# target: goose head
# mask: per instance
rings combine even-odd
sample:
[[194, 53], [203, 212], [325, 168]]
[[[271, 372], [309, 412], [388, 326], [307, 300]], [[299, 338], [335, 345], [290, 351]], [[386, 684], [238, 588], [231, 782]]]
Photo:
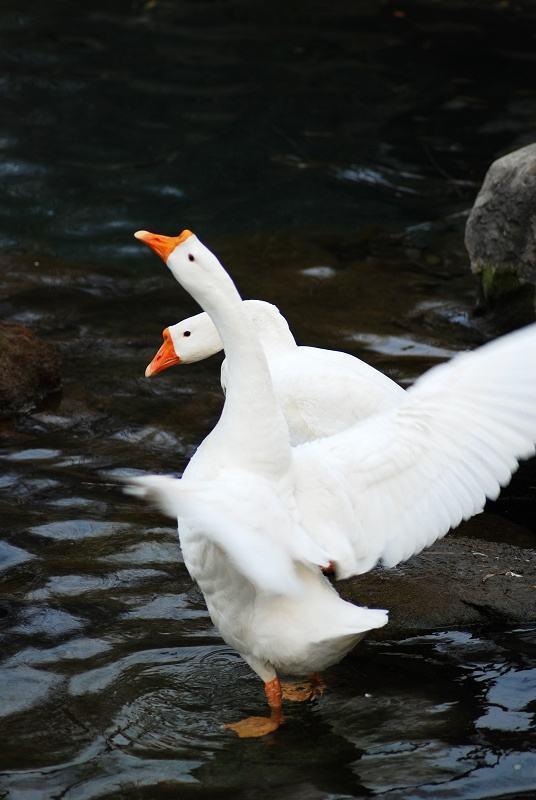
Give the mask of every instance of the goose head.
[[138, 240], [142, 241], [161, 257], [170, 270], [177, 281], [202, 305], [208, 299], [216, 300], [223, 293], [232, 287], [232, 292], [236, 292], [234, 285], [216, 257], [197, 237], [192, 231], [185, 229], [177, 236], [167, 236], [144, 231], [137, 231], [134, 235]]
[[[162, 333], [163, 343], [147, 368], [145, 373], [146, 377], [151, 377], [177, 364], [190, 364], [206, 359], [222, 350], [221, 339], [208, 313], [204, 312], [167, 327]], [[275, 305], [259, 300], [244, 300], [242, 305], [248, 317], [255, 327], [266, 353], [273, 356], [296, 347], [296, 343], [291, 333], [287, 322]]]
[[[184, 230], [180, 235], [171, 238], [141, 230], [134, 234], [137, 239], [145, 243], [162, 258], [179, 284], [194, 298], [213, 321], [225, 350], [227, 363], [226, 399], [220, 419], [210, 436], [221, 437], [229, 456], [229, 462], [245, 465], [270, 476], [283, 474], [289, 467], [291, 451], [287, 424], [275, 396], [267, 359], [256, 330], [243, 308], [242, 300], [231, 278], [213, 253], [189, 230]], [[174, 354], [180, 357], [180, 350]]]
[[166, 328], [162, 331], [163, 343], [146, 369], [145, 373], [146, 377], [152, 377], [174, 365], [194, 363], [205, 359], [221, 351], [222, 347], [221, 340], [213, 323], [208, 314], [203, 312]]

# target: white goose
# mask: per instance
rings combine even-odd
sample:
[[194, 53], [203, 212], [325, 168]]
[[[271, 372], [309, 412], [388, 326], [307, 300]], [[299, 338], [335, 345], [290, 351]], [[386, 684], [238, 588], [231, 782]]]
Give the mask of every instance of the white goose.
[[[242, 307], [255, 329], [267, 358], [274, 391], [288, 424], [291, 444], [294, 445], [339, 432], [374, 413], [392, 408], [399, 404], [405, 396], [405, 390], [382, 373], [361, 360], [343, 352], [297, 345], [286, 320], [274, 305], [260, 300], [245, 300]], [[222, 350], [222, 343], [215, 326], [208, 314], [204, 311], [163, 330], [163, 343], [145, 371], [146, 376], [151, 377], [176, 364], [190, 364], [207, 358]], [[226, 358], [221, 367], [221, 382], [225, 392], [228, 380]]]
[[536, 324], [433, 369], [407, 391], [402, 404], [333, 436], [290, 449], [285, 421], [275, 399], [265, 356], [232, 281], [214, 255], [188, 230], [173, 238], [142, 232], [135, 235], [159, 253], [177, 279], [214, 319], [228, 358], [228, 389], [221, 419], [190, 462], [182, 480], [151, 475], [134, 481], [136, 493], [153, 497], [169, 515], [178, 516], [185, 562], [204, 594], [211, 615], [226, 641], [238, 650], [264, 682], [272, 717], [252, 718], [230, 726], [241, 736], [262, 735], [281, 724], [281, 690], [277, 673], [300, 674], [320, 670], [340, 660], [368, 629], [384, 625], [386, 612], [355, 607], [341, 600], [317, 567], [334, 561], [338, 578], [365, 572], [380, 560], [390, 567], [428, 546], [462, 520], [482, 510], [487, 497], [495, 498], [521, 459], [533, 455], [536, 436]]

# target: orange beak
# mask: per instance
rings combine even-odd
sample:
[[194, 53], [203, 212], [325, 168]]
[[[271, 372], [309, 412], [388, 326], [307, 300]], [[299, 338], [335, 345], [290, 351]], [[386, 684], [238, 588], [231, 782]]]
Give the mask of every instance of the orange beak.
[[166, 328], [163, 332], [163, 336], [164, 342], [146, 369], [145, 374], [146, 377], [152, 377], [174, 365], [180, 363], [180, 358], [175, 351], [169, 330]]
[[189, 230], [185, 229], [178, 236], [172, 237], [156, 234], [146, 231], [137, 231], [134, 235], [136, 238], [144, 242], [160, 256], [165, 263], [176, 247], [194, 234]]

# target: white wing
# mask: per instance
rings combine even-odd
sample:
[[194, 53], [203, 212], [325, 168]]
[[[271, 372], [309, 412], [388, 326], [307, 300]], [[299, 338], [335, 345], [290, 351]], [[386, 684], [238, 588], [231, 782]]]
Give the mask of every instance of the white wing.
[[[350, 574], [365, 572], [381, 559], [386, 566], [393, 566], [425, 548], [465, 519], [481, 511], [487, 498], [496, 498], [502, 486], [507, 484], [520, 459], [534, 455], [536, 436], [536, 325], [532, 325], [430, 370], [408, 391], [402, 404], [394, 409], [377, 415], [335, 436], [296, 447], [296, 463], [302, 475], [309, 475], [309, 499], [314, 502], [315, 476], [321, 472], [339, 476], [333, 498], [334, 516], [342, 498], [353, 507], [353, 524], [345, 530], [355, 557]], [[341, 573], [348, 576], [343, 563]]]
[[[322, 379], [326, 378], [336, 383], [340, 375], [341, 387], [351, 388], [359, 394], [358, 402], [363, 402], [363, 410], [355, 413], [363, 417], [381, 408], [391, 407], [405, 395], [404, 389], [386, 375], [366, 362], [345, 352], [304, 346], [299, 346], [298, 351], [300, 360], [311, 374], [320, 372]], [[342, 396], [338, 401], [349, 405], [351, 400]]]
[[211, 481], [185, 481], [166, 476], [151, 475], [129, 479], [130, 485], [127, 492], [151, 500], [167, 515], [185, 521], [190, 529], [197, 531], [208, 540], [219, 547], [239, 572], [251, 582], [257, 591], [278, 594], [296, 594], [303, 589], [296, 575], [295, 561], [315, 570], [320, 566], [327, 566], [330, 559], [325, 551], [289, 520], [284, 507], [261, 480], [238, 472], [223, 480]]
[[374, 414], [397, 406], [405, 397], [405, 390], [385, 375], [364, 362], [346, 353], [302, 346], [269, 362], [275, 392], [281, 405], [289, 426], [292, 445], [337, 433]]

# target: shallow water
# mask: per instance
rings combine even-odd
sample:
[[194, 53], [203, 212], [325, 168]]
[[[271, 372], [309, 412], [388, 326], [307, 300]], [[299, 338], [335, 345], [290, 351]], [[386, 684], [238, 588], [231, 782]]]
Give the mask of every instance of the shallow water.
[[[221, 724], [264, 708], [259, 682], [218, 636], [181, 561], [175, 530], [167, 520], [117, 491], [117, 480], [134, 470], [179, 473], [221, 409], [219, 358], [146, 381], [142, 371], [159, 344], [161, 328], [195, 311], [195, 306], [131, 234], [139, 227], [170, 232], [190, 226], [223, 257], [244, 295], [277, 301], [300, 341], [344, 349], [362, 356], [406, 385], [428, 367], [483, 339], [462, 243], [464, 218], [490, 159], [529, 140], [536, 99], [532, 76], [531, 11], [521, 5], [341, 3], [336, 17], [324, 3], [272, 3], [261, 11], [241, 2], [100, 2], [83, 11], [57, 0], [47, 3], [4, 3], [0, 12], [2, 80], [0, 236], [3, 319], [28, 324], [61, 349], [64, 360], [64, 391], [30, 416], [3, 425], [0, 560], [1, 706], [0, 795], [16, 800], [207, 797], [358, 798], [468, 798], [533, 796], [536, 785], [533, 727], [536, 698], [536, 629], [435, 632], [401, 641], [367, 642], [329, 674], [326, 696], [312, 704], [288, 709], [288, 724], [265, 741], [239, 742]], [[533, 471], [523, 471], [493, 510], [534, 534]]]

